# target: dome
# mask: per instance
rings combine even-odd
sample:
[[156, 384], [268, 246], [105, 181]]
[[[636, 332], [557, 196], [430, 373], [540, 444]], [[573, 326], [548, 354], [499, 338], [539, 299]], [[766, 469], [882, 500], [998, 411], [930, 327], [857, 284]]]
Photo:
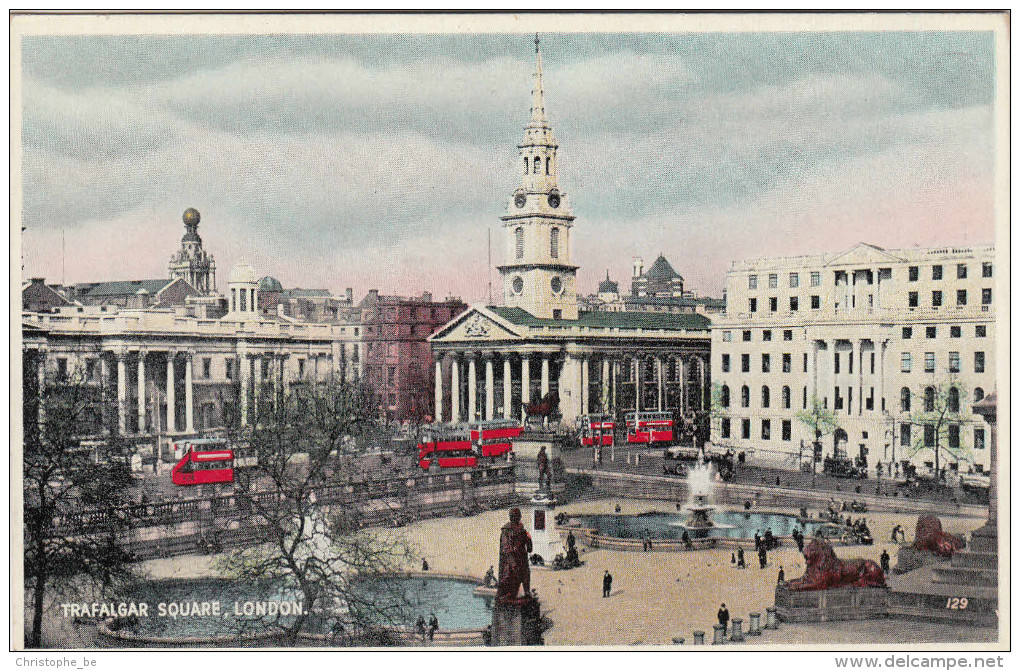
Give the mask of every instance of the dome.
[[183, 214], [182, 219], [185, 224], [193, 225], [197, 225], [200, 220], [200, 214], [197, 209], [193, 208], [187, 208]]
[[228, 278], [228, 283], [231, 284], [239, 283], [256, 284], [258, 280], [253, 269], [246, 261], [242, 259], [234, 267], [231, 271]]
[[609, 275], [607, 270], [606, 279], [600, 282], [598, 286], [598, 293], [619, 293], [619, 286], [617, 282], [610, 280]]
[[267, 276], [259, 280], [259, 290], [263, 292], [270, 292], [283, 293], [283, 288], [279, 280], [271, 276]]

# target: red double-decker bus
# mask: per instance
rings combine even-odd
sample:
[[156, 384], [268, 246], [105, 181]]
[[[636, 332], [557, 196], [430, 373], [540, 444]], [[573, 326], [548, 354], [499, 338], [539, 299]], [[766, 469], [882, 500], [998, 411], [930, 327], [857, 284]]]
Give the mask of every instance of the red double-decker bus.
[[650, 411], [644, 412], [628, 413], [626, 420], [627, 428], [627, 442], [642, 444], [673, 443], [673, 423], [672, 412], [662, 412]]
[[520, 435], [522, 428], [515, 420], [491, 420], [471, 425], [470, 434], [471, 441], [477, 446], [478, 455], [483, 458], [504, 456], [513, 450], [512, 440]]
[[197, 446], [189, 449], [171, 471], [171, 478], [174, 485], [185, 486], [233, 482], [234, 476], [234, 452], [229, 449], [201, 449]]
[[601, 414], [593, 414], [581, 418], [580, 424], [581, 428], [580, 435], [581, 446], [613, 446], [615, 439], [615, 423], [609, 415]]
[[418, 446], [419, 467], [428, 471], [434, 463], [442, 468], [471, 467], [477, 466], [481, 460], [492, 461], [511, 452], [513, 447], [512, 440], [520, 434], [521, 428], [516, 422], [503, 420], [494, 420], [456, 427], [436, 426], [425, 428], [423, 439]]

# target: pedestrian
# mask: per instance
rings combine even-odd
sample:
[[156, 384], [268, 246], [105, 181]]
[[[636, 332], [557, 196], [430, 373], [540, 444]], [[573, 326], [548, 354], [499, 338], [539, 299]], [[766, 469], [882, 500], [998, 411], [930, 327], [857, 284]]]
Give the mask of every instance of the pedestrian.
[[427, 635], [426, 627], [426, 623], [425, 619], [423, 615], [419, 615], [419, 616], [416, 622], [416, 630], [421, 638], [423, 644], [425, 643]]
[[643, 543], [643, 551], [648, 552], [652, 546], [649, 529], [645, 528], [642, 535]]
[[761, 547], [762, 539], [760, 535], [760, 530], [757, 530], [754, 537], [755, 547], [755, 551], [759, 551]]
[[737, 568], [743, 569], [746, 568], [745, 558], [744, 551], [742, 547], [738, 547], [737, 552]]
[[891, 539], [893, 543], [898, 542], [898, 536], [900, 529], [900, 525], [896, 525], [892, 530]]
[[731, 565], [736, 565], [736, 557], [735, 553], [731, 553]]
[[603, 597], [605, 598], [610, 597], [613, 578], [609, 571], [606, 569], [603, 579]]
[[429, 571], [430, 569], [427, 559], [423, 558], [422, 561], [422, 571], [425, 572]]
[[780, 482], [780, 478], [778, 475], [776, 478], [776, 486], [779, 487], [781, 483]]
[[767, 554], [766, 550], [763, 545], [758, 552], [759, 561], [761, 569], [765, 569], [767, 565]]
[[797, 534], [795, 539], [799, 552], [803, 554], [804, 548], [804, 537], [803, 533], [797, 530]]
[[718, 622], [723, 628], [723, 633], [725, 634], [728, 624], [730, 618], [730, 614], [727, 608], [725, 603], [722, 603], [720, 608], [717, 614]]
[[428, 639], [430, 643], [434, 640], [434, 636], [436, 632], [439, 628], [439, 622], [437, 617], [435, 613], [431, 613], [431, 614], [428, 626]]
[[780, 565], [777, 582], [781, 584], [785, 583], [785, 573], [784, 568]]
[[887, 551], [884, 548], [880, 557], [880, 564], [882, 569], [885, 574], [888, 574], [890, 570], [890, 556]]

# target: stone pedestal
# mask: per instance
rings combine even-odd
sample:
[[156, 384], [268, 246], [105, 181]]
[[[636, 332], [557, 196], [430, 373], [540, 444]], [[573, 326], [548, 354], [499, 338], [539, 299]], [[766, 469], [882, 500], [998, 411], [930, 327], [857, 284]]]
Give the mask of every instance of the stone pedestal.
[[502, 603], [497, 600], [494, 606], [491, 633], [490, 645], [501, 647], [512, 647], [542, 645], [542, 632], [539, 600], [532, 598], [506, 603]]
[[721, 624], [714, 624], [713, 627], [714, 632], [713, 638], [712, 645], [721, 645], [725, 643], [725, 626]]
[[743, 620], [739, 618], [735, 618], [730, 621], [731, 631], [730, 641], [735, 642], [742, 642], [745, 640], [742, 629]]
[[554, 512], [556, 501], [552, 493], [546, 490], [538, 490], [533, 494], [529, 504], [529, 523], [533, 544], [533, 553], [539, 554], [546, 564], [534, 568], [550, 568], [556, 555], [566, 553], [556, 525]]
[[766, 622], [764, 628], [767, 629], [774, 630], [778, 628], [778, 621], [776, 608], [772, 607], [766, 607]]
[[761, 635], [760, 621], [761, 615], [757, 612], [753, 612], [749, 614], [749, 625], [747, 634], [751, 636], [756, 636]]
[[785, 584], [777, 586], [775, 596], [775, 607], [778, 618], [785, 622], [822, 622], [856, 620], [883, 618], [887, 616], [890, 590], [885, 587], [848, 587], [811, 591], [792, 591]]
[[705, 645], [705, 631], [698, 630], [693, 632], [693, 645]]
[[554, 494], [565, 492], [565, 483], [556, 479], [562, 477], [562, 473], [558, 473], [554, 463], [561, 457], [561, 445], [566, 438], [555, 433], [529, 429], [525, 429], [513, 442], [514, 464], [517, 493], [529, 496], [538, 490], [539, 484], [538, 468], [535, 462], [540, 450], [544, 445], [548, 457], [551, 470], [552, 490]]

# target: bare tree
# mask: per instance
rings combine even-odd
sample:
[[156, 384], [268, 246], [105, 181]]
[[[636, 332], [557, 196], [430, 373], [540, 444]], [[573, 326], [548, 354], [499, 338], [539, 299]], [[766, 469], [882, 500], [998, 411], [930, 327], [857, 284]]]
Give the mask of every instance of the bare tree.
[[363, 528], [356, 509], [332, 496], [329, 486], [352, 481], [352, 461], [342, 458], [345, 446], [369, 427], [373, 412], [370, 395], [364, 387], [335, 377], [315, 384], [279, 385], [268, 396], [258, 399], [258, 422], [235, 438], [246, 441], [258, 466], [236, 472], [235, 491], [244, 512], [240, 524], [255, 533], [260, 543], [231, 552], [220, 560], [220, 569], [227, 575], [265, 594], [283, 591], [296, 596], [303, 603], [303, 613], [262, 623], [278, 627], [292, 646], [304, 632], [343, 631], [350, 637], [343, 640], [386, 644], [385, 627], [405, 623], [407, 614], [400, 586], [388, 577], [406, 568], [413, 555], [409, 545], [396, 535]]
[[947, 379], [934, 379], [919, 392], [911, 389], [912, 409], [908, 419], [910, 425], [919, 429], [913, 433], [910, 447], [912, 457], [930, 450], [934, 455], [934, 461], [936, 482], [940, 479], [942, 457], [944, 452], [957, 461], [970, 455], [970, 449], [966, 444], [961, 427], [969, 421], [967, 392], [963, 384], [952, 373]]
[[[32, 597], [32, 620], [26, 642], [28, 647], [41, 648], [43, 615], [48, 595], [86, 586], [105, 594], [130, 577], [130, 555], [120, 544], [120, 534], [131, 522], [116, 510], [126, 499], [132, 483], [127, 461], [127, 451], [118, 430], [112, 390], [100, 384], [90, 383], [79, 370], [64, 378], [48, 382], [40, 392], [38, 382], [25, 375], [25, 399], [31, 398], [37, 416], [26, 416], [23, 465], [24, 485], [24, 562], [26, 591]], [[104, 436], [92, 446], [83, 445], [84, 437]]]
[[797, 413], [798, 420], [812, 431], [814, 438], [812, 454], [812, 471], [813, 481], [816, 473], [817, 455], [821, 447], [821, 441], [824, 436], [832, 434], [839, 429], [838, 419], [834, 411], [828, 409], [817, 395], [813, 395], [809, 407]]

